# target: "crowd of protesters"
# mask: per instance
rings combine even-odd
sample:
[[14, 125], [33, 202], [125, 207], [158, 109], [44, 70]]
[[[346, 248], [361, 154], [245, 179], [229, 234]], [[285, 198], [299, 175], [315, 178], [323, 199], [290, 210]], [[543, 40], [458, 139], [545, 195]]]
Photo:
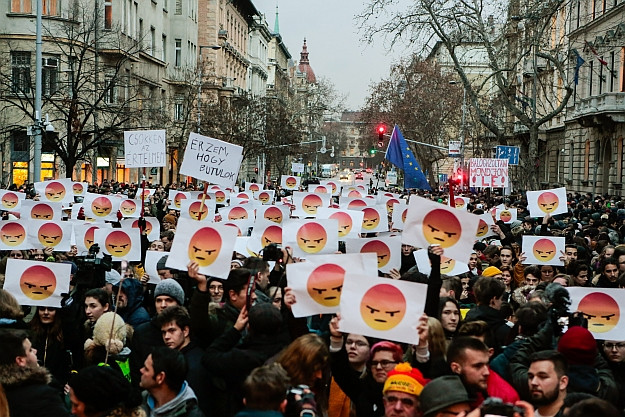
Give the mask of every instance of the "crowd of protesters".
[[[525, 195], [498, 196], [479, 192], [466, 192], [468, 211], [480, 215], [501, 204], [517, 210], [517, 221], [507, 224], [499, 221], [491, 228], [495, 236], [476, 242], [468, 262], [469, 272], [456, 276], [440, 275], [441, 247], [427, 248], [432, 267], [429, 277], [419, 272], [410, 245], [402, 245], [401, 268], [386, 277], [428, 284], [425, 313], [419, 320], [417, 345], [340, 332], [340, 314], [295, 319], [290, 309], [297, 301], [289, 287], [284, 264], [297, 261], [288, 248], [282, 248], [282, 260], [273, 267], [263, 259], [234, 252], [227, 280], [201, 275], [195, 262], [182, 271], [166, 267], [166, 256], [157, 265], [159, 284], [151, 284], [140, 261], [123, 270], [115, 263], [111, 271], [92, 269], [75, 250], [61, 253], [49, 250], [9, 251], [0, 259], [0, 273], [4, 273], [7, 257], [72, 264], [72, 288], [58, 308], [21, 306], [6, 290], [0, 289], [0, 416], [98, 416], [327, 416], [331, 417], [524, 415], [529, 416], [625, 416], [625, 334], [618, 340], [596, 340], [585, 326], [584, 315], [566, 313], [567, 287], [625, 288], [625, 201], [618, 197], [569, 194], [567, 214], [530, 218]], [[194, 190], [174, 184], [160, 187], [145, 201], [146, 216], [158, 217], [162, 228], [160, 240], [142, 242], [143, 249], [168, 252], [175, 237], [178, 212], [169, 209], [168, 190]], [[567, 249], [560, 255], [564, 266], [525, 265], [520, 243], [524, 235], [565, 236]], [[95, 193], [121, 193], [133, 199], [140, 187], [107, 181], [88, 190]], [[449, 195], [443, 190], [418, 194], [445, 204]], [[33, 186], [11, 187], [37, 199]], [[248, 308], [248, 286], [253, 275], [252, 306]], [[278, 197], [290, 195], [278, 187]]]

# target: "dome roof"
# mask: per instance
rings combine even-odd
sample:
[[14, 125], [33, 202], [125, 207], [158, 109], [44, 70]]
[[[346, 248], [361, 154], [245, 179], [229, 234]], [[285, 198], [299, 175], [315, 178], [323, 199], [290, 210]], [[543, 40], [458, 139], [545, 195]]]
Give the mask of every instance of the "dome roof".
[[303, 47], [300, 55], [300, 59], [298, 67], [299, 72], [306, 74], [307, 81], [310, 83], [316, 83], [316, 77], [312, 68], [309, 61], [307, 48], [306, 39], [304, 39]]

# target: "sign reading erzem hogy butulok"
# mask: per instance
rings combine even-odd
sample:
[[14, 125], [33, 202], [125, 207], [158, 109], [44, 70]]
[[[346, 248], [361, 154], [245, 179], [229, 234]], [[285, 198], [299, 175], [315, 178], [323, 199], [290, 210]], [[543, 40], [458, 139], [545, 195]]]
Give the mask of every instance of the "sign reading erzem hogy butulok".
[[193, 177], [226, 187], [233, 187], [236, 181], [242, 160], [243, 147], [212, 138], [211, 138], [194, 133], [190, 133], [186, 147], [183, 161], [180, 170], [181, 174]]
[[125, 166], [128, 168], [151, 167], [162, 167], [166, 165], [167, 158], [166, 145], [166, 134], [165, 130], [144, 130], [140, 131], [124, 131]]

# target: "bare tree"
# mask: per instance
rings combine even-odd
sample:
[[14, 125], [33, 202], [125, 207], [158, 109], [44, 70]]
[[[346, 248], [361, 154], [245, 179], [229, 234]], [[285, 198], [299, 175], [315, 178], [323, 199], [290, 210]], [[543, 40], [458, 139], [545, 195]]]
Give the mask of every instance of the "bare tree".
[[[566, 25], [565, 0], [513, 0], [501, 3], [483, 2], [479, 0], [415, 0], [405, 10], [398, 0], [370, 0], [359, 17], [366, 40], [370, 42], [378, 35], [383, 35], [393, 43], [403, 41], [416, 44], [425, 51], [435, 41], [442, 42], [467, 93], [467, 97], [481, 123], [500, 139], [525, 131], [520, 137], [523, 149], [522, 162], [525, 184], [532, 188], [536, 186], [536, 165], [538, 161], [538, 139], [540, 128], [563, 110], [573, 90], [566, 69], [570, 58], [567, 44], [559, 29]], [[471, 64], [478, 57], [461, 55], [467, 43], [479, 45], [475, 52], [484, 52], [489, 71], [478, 83], [471, 74]], [[505, 115], [497, 111], [494, 101], [505, 110]], [[482, 100], [482, 95], [495, 96], [494, 100]]]

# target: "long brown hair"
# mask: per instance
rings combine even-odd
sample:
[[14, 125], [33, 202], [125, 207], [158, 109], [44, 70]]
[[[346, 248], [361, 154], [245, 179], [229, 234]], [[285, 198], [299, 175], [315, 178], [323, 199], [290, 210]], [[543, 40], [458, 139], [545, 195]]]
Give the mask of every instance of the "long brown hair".
[[42, 307], [37, 307], [37, 311], [30, 322], [30, 328], [33, 334], [37, 339], [41, 340], [45, 340], [45, 336], [51, 337], [62, 343], [63, 341], [62, 321], [60, 315], [60, 309], [55, 309], [56, 313], [55, 312], [54, 320], [51, 326], [46, 325], [42, 323], [39, 314], [39, 309]]

